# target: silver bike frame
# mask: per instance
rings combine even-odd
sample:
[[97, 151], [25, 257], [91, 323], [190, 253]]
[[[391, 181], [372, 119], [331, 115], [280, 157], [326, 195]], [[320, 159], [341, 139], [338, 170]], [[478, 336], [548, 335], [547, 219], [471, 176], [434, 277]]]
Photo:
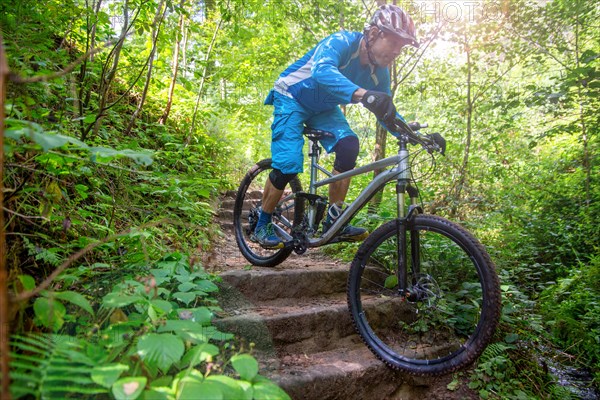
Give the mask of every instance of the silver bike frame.
[[[317, 157], [311, 157], [311, 172], [309, 192], [315, 194], [317, 188], [348, 178], [359, 175], [378, 169], [382, 169], [394, 165], [397, 167], [384, 171], [379, 174], [366, 186], [355, 200], [351, 203], [348, 206], [327, 232], [323, 236], [316, 238], [308, 238], [307, 247], [319, 247], [326, 244], [335, 237], [340, 229], [353, 218], [360, 209], [380, 190], [388, 183], [393, 180], [397, 180], [408, 183], [410, 176], [410, 166], [408, 160], [409, 154], [407, 149], [400, 149], [398, 154], [337, 175], [333, 175], [327, 171], [316, 162]], [[404, 206], [404, 193], [397, 193], [398, 199], [398, 217], [401, 218], [405, 215]], [[282, 229], [280, 227], [277, 232], [287, 240], [291, 240], [293, 238]], [[317, 169], [329, 176], [322, 180], [316, 181]], [[314, 210], [312, 206], [309, 209], [309, 223], [314, 224]], [[290, 194], [284, 201], [294, 196], [294, 194]]]

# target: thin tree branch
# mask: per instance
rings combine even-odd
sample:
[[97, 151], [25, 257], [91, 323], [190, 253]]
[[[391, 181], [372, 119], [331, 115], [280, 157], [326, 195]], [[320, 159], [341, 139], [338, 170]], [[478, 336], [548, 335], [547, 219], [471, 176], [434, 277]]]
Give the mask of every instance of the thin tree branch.
[[[215, 29], [208, 49], [205, 57], [204, 64], [203, 73], [193, 113], [191, 127], [191, 134], [193, 134], [195, 128], [196, 120], [197, 113], [203, 89], [206, 79], [206, 75], [208, 71], [208, 62], [210, 58], [217, 36], [223, 22], [223, 18], [221, 17]], [[229, 8], [229, 0], [226, 7]]]

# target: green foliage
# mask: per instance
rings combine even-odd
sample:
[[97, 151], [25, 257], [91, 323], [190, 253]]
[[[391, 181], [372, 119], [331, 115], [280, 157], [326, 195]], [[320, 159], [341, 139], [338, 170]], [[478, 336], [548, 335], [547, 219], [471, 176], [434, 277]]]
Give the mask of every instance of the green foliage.
[[[5, 111], [7, 115], [4, 174], [7, 250], [14, 292], [29, 290], [77, 251], [110, 237], [63, 273], [48, 290], [16, 311], [13, 349], [22, 358], [40, 353], [40, 359], [19, 372], [46, 371], [55, 360], [81, 372], [80, 389], [93, 388], [116, 398], [171, 398], [193, 392], [226, 397], [286, 398], [256, 374], [253, 360], [220, 343], [208, 320], [217, 305], [210, 299], [213, 281], [198, 271], [188, 271], [184, 252], [198, 260], [219, 234], [212, 223], [214, 199], [221, 190], [234, 188], [250, 165], [269, 154], [271, 108], [261, 105], [278, 74], [326, 35], [339, 29], [360, 30], [375, 6], [373, 2], [307, 1], [237, 1], [169, 5], [159, 33], [152, 75], [147, 70], [157, 2], [128, 2], [131, 28], [121, 47], [115, 39], [120, 33], [124, 2], [105, 3], [96, 11], [91, 3], [21, 0], [0, 3], [0, 23], [11, 71], [23, 77], [49, 76], [80, 60], [72, 72], [27, 84], [9, 82]], [[427, 122], [448, 139], [448, 157], [438, 159], [434, 170], [417, 168], [425, 210], [459, 220], [486, 244], [501, 274], [504, 308], [498, 342], [485, 353], [471, 381], [482, 397], [517, 398], [536, 397], [567, 398], [568, 393], [540, 374], [534, 355], [542, 337], [576, 356], [579, 363], [593, 369], [598, 381], [598, 262], [600, 205], [599, 159], [600, 37], [597, 24], [600, 10], [595, 2], [558, 0], [543, 2], [506, 0], [497, 16], [477, 14], [483, 7], [470, 7], [472, 18], [447, 20], [437, 40], [429, 47], [395, 93], [399, 111], [408, 118]], [[360, 106], [349, 106], [346, 115], [362, 141], [359, 164], [372, 160], [374, 119]], [[377, 215], [364, 211], [354, 222], [372, 229], [395, 215], [395, 200], [388, 189]], [[180, 42], [180, 62], [169, 119], [165, 125], [157, 123], [168, 102], [175, 44]], [[32, 397], [61, 396], [44, 377], [57, 373], [33, 374], [36, 386], [23, 389]], [[420, 36], [426, 38], [440, 16], [407, 6], [415, 15]], [[337, 244], [326, 251], [349, 260], [356, 250], [357, 244]], [[58, 334], [40, 337], [24, 335], [31, 328], [73, 334], [67, 347]], [[130, 132], [123, 134], [140, 103], [147, 77], [150, 89]], [[414, 60], [406, 52], [396, 67], [402, 79]], [[371, 176], [354, 179], [348, 198], [355, 197]], [[72, 351], [81, 352], [102, 367], [91, 367], [84, 358], [68, 358]], [[206, 370], [210, 363], [232, 373], [226, 376]], [[172, 351], [163, 353], [155, 343], [162, 338]], [[92, 46], [98, 47], [93, 56], [81, 57]], [[66, 384], [59, 375], [57, 389]], [[393, 275], [386, 284], [394, 287]]]
[[29, 335], [27, 336], [13, 336], [11, 343], [12, 350], [11, 355], [11, 394], [16, 398], [21, 398], [29, 396], [33, 398], [60, 399], [75, 393], [92, 397], [104, 392], [103, 388], [97, 385], [92, 378], [92, 372], [95, 366], [95, 360], [89, 357], [84, 350], [84, 342], [69, 336], [55, 335]]
[[[29, 395], [38, 398], [64, 398], [66, 393], [82, 398], [111, 393], [115, 399], [135, 399], [141, 396], [159, 396], [165, 399], [181, 398], [188, 393], [203, 393], [218, 398], [285, 399], [290, 398], [273, 383], [258, 374], [258, 362], [250, 354], [234, 351], [231, 334], [219, 332], [212, 324], [213, 313], [219, 309], [211, 294], [218, 290], [213, 278], [196, 265], [191, 267], [187, 256], [172, 252], [144, 269], [150, 275], [138, 280], [126, 278], [102, 299], [93, 331], [83, 331], [77, 336], [48, 335], [34, 336], [15, 336], [11, 344], [13, 348], [11, 366], [12, 392], [16, 399]], [[51, 327], [58, 329], [57, 321], [63, 322], [66, 312], [56, 315], [56, 301], [52, 306], [36, 309], [36, 314]], [[77, 304], [87, 311], [89, 305], [72, 292], [56, 292], [54, 297]], [[38, 298], [48, 304], [49, 296]]]
[[597, 253], [588, 263], [583, 263], [576, 269], [571, 270], [568, 276], [558, 280], [557, 284], [550, 287], [543, 292], [540, 298], [540, 303], [543, 316], [552, 333], [551, 337], [560, 348], [568, 348], [570, 353], [577, 355], [579, 362], [592, 370], [595, 374], [595, 380], [600, 379], [600, 348], [598, 344], [600, 340], [600, 291], [597, 286], [600, 279], [600, 257]]

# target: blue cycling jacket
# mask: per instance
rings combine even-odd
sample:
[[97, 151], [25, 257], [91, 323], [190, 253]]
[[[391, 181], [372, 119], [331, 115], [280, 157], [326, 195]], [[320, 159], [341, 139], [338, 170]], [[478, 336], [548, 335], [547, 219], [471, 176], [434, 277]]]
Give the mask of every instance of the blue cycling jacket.
[[[349, 32], [343, 31], [331, 35], [324, 39], [301, 58], [286, 69], [279, 77], [274, 86], [274, 90], [283, 95], [294, 99], [308, 110], [315, 112], [330, 110], [341, 104], [351, 103], [352, 94], [361, 87], [367, 90], [375, 90], [391, 94], [389, 72], [387, 67], [375, 67], [370, 65], [362, 66], [359, 57], [359, 46], [364, 34], [357, 32]], [[265, 104], [272, 104], [272, 95], [266, 99]]]

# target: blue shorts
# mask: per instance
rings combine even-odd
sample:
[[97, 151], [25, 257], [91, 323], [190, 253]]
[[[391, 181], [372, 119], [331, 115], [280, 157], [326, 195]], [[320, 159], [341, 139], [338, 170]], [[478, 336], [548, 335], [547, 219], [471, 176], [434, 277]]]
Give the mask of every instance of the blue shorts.
[[291, 174], [303, 172], [303, 150], [304, 142], [303, 131], [305, 126], [333, 133], [336, 138], [327, 138], [321, 141], [321, 145], [330, 154], [337, 142], [342, 138], [356, 135], [351, 129], [345, 117], [339, 107], [318, 113], [306, 109], [295, 100], [273, 91], [269, 96], [275, 96], [268, 99], [267, 105], [272, 100], [274, 107], [274, 119], [271, 127], [272, 133], [271, 151], [273, 168], [279, 169], [283, 174]]

